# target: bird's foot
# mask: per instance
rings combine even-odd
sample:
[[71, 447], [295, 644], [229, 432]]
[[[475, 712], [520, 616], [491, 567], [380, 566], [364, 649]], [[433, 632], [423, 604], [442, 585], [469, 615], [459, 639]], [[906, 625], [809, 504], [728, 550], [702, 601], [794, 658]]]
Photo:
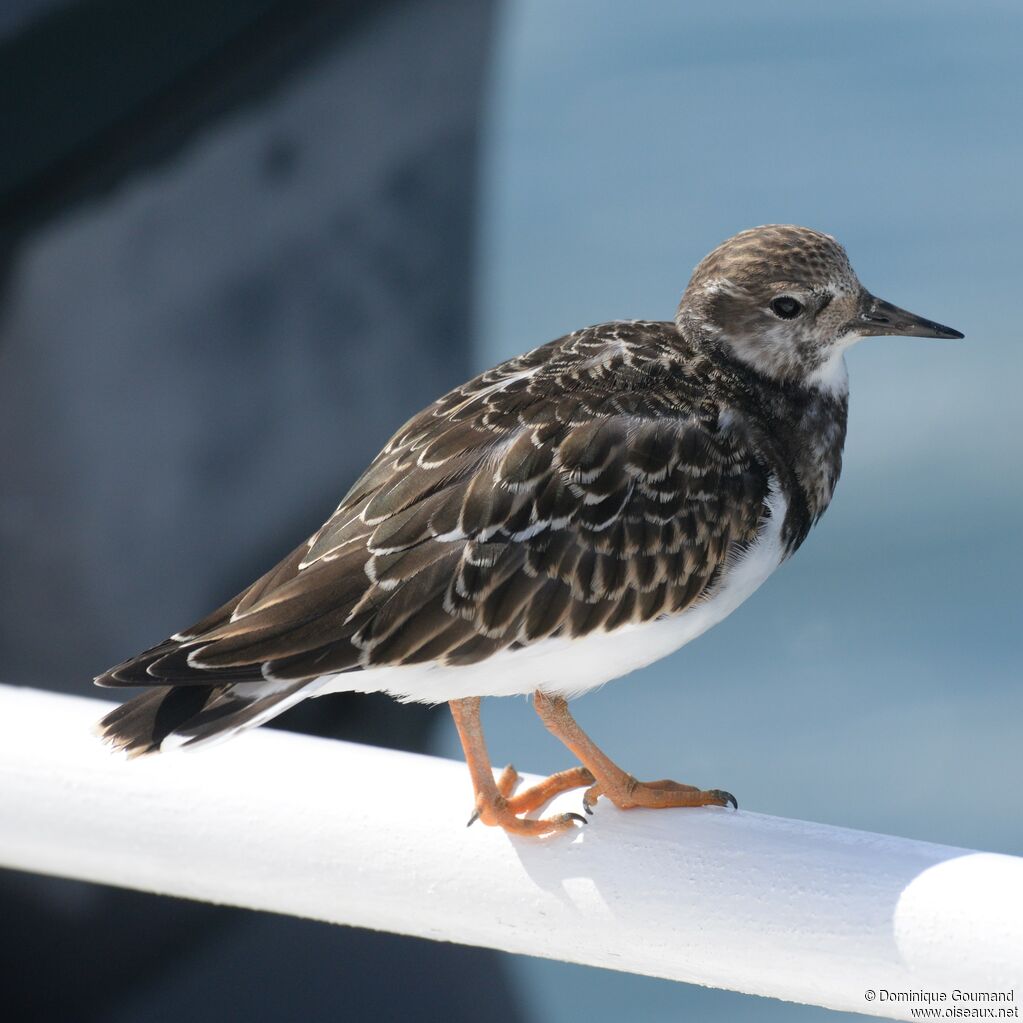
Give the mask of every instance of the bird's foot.
[[559, 794], [574, 788], [594, 785], [593, 775], [584, 767], [571, 768], [557, 773], [513, 796], [520, 775], [511, 764], [502, 771], [497, 781], [497, 795], [489, 799], [482, 795], [478, 796], [476, 808], [468, 823], [473, 824], [477, 819], [486, 825], [502, 827], [508, 833], [542, 836], [568, 830], [587, 822], [583, 816], [573, 813], [565, 813], [546, 819], [525, 819], [521, 815], [538, 809]]
[[719, 789], [705, 790], [666, 779], [649, 782], [641, 782], [629, 775], [624, 775], [622, 779], [610, 779], [611, 784], [603, 785], [598, 782], [592, 785], [583, 796], [583, 805], [588, 813], [592, 813], [592, 808], [601, 795], [606, 795], [619, 809], [628, 809], [636, 807], [657, 808], [680, 807], [695, 807], [711, 805], [738, 807], [737, 800], [731, 793]]
[[703, 790], [667, 779], [650, 782], [641, 782], [617, 766], [586, 734], [571, 715], [564, 697], [551, 696], [538, 689], [534, 695], [534, 708], [548, 729], [568, 747], [591, 772], [595, 780], [583, 797], [584, 807], [588, 813], [599, 797], [605, 794], [620, 810], [637, 807], [658, 808], [716, 805], [738, 807], [735, 797], [721, 790]]

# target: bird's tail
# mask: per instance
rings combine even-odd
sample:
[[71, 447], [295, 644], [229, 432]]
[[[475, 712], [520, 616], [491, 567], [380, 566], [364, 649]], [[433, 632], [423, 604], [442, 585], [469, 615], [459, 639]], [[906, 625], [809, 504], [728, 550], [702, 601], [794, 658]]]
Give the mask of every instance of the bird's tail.
[[225, 739], [244, 729], [261, 725], [319, 689], [319, 680], [303, 680], [296, 682], [263, 682], [204, 685], [162, 686], [153, 688], [115, 708], [97, 724], [97, 733], [109, 744], [133, 757], [178, 747], [192, 747]]

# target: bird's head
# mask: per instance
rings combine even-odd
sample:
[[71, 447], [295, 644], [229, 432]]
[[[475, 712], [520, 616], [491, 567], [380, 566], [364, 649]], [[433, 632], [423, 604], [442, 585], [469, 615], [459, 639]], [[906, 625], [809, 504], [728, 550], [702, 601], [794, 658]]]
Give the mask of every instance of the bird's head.
[[952, 339], [964, 337], [960, 332], [908, 312], [870, 294], [859, 281], [842, 246], [830, 236], [808, 228], [788, 225], [769, 225], [740, 232], [714, 249], [696, 268], [680, 304], [676, 320], [684, 334], [699, 336], [722, 347], [735, 357], [773, 379], [797, 382], [834, 391], [846, 390], [843, 351], [862, 338], [883, 334]]

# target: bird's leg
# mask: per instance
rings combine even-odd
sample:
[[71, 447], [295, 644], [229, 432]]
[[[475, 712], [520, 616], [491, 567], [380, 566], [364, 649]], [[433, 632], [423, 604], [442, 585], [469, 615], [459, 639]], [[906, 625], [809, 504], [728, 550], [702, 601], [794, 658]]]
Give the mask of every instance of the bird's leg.
[[584, 795], [584, 805], [587, 811], [600, 795], [605, 795], [620, 809], [639, 807], [658, 808], [732, 804], [737, 808], [735, 797], [721, 790], [703, 790], [666, 779], [650, 782], [640, 782], [615, 764], [584, 732], [568, 711], [566, 699], [559, 697], [551, 697], [538, 690], [534, 695], [534, 707], [547, 728], [570, 749], [593, 775], [595, 783]]
[[508, 833], [541, 836], [571, 829], [578, 822], [585, 823], [585, 818], [577, 814], [566, 813], [542, 820], [523, 819], [517, 815], [535, 808], [567, 788], [592, 784], [593, 776], [583, 769], [561, 772], [514, 797], [509, 796], [519, 776], [512, 767], [505, 768], [499, 781], [495, 781], [480, 721], [480, 697], [451, 700], [449, 705], [463, 747], [475, 794], [475, 811], [469, 823], [473, 823], [477, 818], [486, 825], [502, 827]]

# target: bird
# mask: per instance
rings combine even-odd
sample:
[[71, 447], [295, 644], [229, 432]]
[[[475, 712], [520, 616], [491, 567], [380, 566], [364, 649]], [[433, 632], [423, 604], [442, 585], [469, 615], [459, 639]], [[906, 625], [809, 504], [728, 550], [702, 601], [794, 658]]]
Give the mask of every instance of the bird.
[[[538, 816], [554, 795], [581, 787], [587, 815], [603, 796], [620, 809], [739, 806], [732, 794], [664, 779], [644, 783], [622, 769], [579, 727], [567, 701], [672, 653], [730, 615], [799, 547], [830, 504], [840, 474], [848, 411], [847, 348], [881, 334], [959, 340], [964, 334], [878, 299], [860, 283], [842, 246], [831, 235], [795, 225], [767, 225], [740, 232], [717, 246], [695, 268], [672, 321], [621, 320], [582, 328], [490, 369], [444, 395], [399, 428], [319, 530], [248, 588], [194, 625], [95, 678], [99, 686], [148, 688], [108, 713], [96, 727], [108, 744], [133, 756], [211, 743], [267, 721], [303, 699], [339, 692], [385, 692], [400, 701], [450, 705], [475, 793], [472, 818], [515, 835], [542, 837], [577, 829], [587, 819], [577, 812]], [[481, 725], [482, 698], [531, 694], [536, 713], [579, 763], [523, 790], [511, 765], [495, 777]]]

